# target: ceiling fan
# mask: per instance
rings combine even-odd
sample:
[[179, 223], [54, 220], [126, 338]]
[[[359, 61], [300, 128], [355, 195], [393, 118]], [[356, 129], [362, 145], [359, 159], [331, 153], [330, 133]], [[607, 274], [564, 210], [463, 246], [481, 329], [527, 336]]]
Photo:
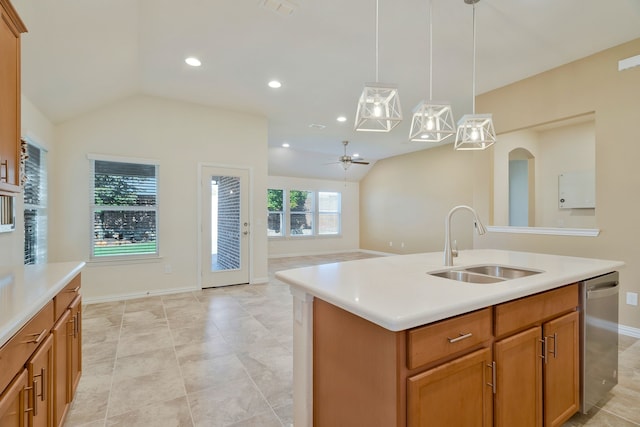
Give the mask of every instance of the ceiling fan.
[[344, 149], [344, 154], [338, 158], [338, 162], [342, 164], [342, 166], [345, 171], [353, 164], [358, 164], [367, 165], [370, 163], [356, 156], [347, 155], [347, 149], [348, 141], [344, 141], [342, 142]]

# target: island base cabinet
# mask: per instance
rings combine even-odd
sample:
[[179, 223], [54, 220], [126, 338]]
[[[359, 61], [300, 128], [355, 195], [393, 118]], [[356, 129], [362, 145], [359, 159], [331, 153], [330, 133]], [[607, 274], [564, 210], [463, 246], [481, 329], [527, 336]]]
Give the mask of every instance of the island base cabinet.
[[493, 368], [491, 350], [485, 348], [446, 363], [409, 378], [407, 402], [408, 422], [408, 427], [490, 427], [492, 423], [493, 385]]
[[544, 369], [544, 427], [554, 427], [561, 426], [574, 414], [579, 410], [580, 403], [579, 398], [579, 316], [578, 312], [573, 312], [543, 324], [543, 334], [545, 338], [546, 346]]
[[52, 401], [53, 357], [53, 338], [50, 334], [34, 354], [27, 365], [31, 389], [29, 395], [29, 408], [25, 409], [29, 412], [29, 427], [46, 427], [52, 425]]
[[28, 424], [27, 412], [25, 411], [28, 398], [27, 392], [28, 380], [28, 372], [24, 368], [21, 373], [15, 377], [12, 382], [0, 396], [0, 427], [26, 427]]
[[538, 326], [496, 342], [494, 346], [494, 350], [496, 365], [496, 383], [495, 410], [494, 414], [496, 427], [542, 427], [542, 346], [541, 335], [542, 329]]

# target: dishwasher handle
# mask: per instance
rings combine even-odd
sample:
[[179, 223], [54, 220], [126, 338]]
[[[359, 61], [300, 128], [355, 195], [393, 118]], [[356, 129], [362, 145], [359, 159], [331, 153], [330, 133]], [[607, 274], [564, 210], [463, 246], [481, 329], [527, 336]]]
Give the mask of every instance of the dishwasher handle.
[[587, 290], [587, 299], [595, 299], [612, 296], [618, 294], [619, 290], [619, 282], [612, 282], [603, 286], [599, 286], [596, 288]]

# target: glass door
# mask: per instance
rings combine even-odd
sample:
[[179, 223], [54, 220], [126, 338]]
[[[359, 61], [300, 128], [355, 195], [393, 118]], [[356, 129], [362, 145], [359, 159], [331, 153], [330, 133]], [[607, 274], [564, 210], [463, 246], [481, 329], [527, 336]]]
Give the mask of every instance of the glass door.
[[238, 284], [249, 283], [249, 259], [250, 225], [248, 221], [248, 170], [242, 169], [222, 168], [203, 166], [201, 188], [203, 213], [202, 218], [202, 284], [202, 288]]

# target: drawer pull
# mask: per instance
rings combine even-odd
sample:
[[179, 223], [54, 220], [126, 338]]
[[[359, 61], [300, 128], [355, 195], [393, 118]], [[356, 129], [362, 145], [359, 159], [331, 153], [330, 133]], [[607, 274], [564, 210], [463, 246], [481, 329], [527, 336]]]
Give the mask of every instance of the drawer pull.
[[24, 344], [28, 344], [32, 343], [37, 344], [44, 338], [47, 332], [47, 329], [44, 329], [40, 334], [36, 333], [30, 334], [28, 335], [35, 338], [26, 341], [21, 342]]
[[74, 293], [78, 293], [80, 289], [80, 286], [75, 287], [74, 289], [70, 289], [65, 292]]
[[472, 333], [468, 333], [466, 334], [460, 333], [460, 335], [458, 337], [454, 338], [447, 338], [450, 344], [451, 343], [455, 343], [471, 337], [473, 335]]

